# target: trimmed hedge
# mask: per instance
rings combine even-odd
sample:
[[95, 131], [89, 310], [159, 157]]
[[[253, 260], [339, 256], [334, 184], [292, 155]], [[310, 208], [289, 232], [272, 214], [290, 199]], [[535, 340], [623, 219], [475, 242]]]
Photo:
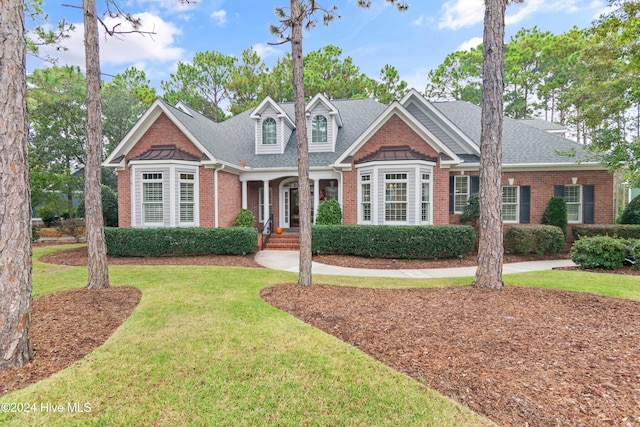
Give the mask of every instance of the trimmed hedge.
[[105, 228], [107, 254], [114, 256], [146, 256], [175, 255], [194, 255], [221, 254], [238, 255], [252, 253], [257, 250], [257, 229], [246, 227], [230, 227], [223, 228]]
[[572, 247], [571, 252], [571, 260], [575, 263], [582, 269], [598, 268], [613, 269], [621, 268], [624, 260], [627, 256], [627, 246], [629, 242], [621, 239], [617, 239], [606, 236], [597, 236], [593, 237], [585, 237], [575, 242]]
[[544, 211], [541, 221], [542, 224], [560, 227], [564, 234], [566, 235], [568, 222], [567, 217], [567, 205], [566, 200], [562, 197], [555, 196], [550, 198]]
[[472, 226], [452, 225], [420, 226], [350, 225], [314, 225], [312, 229], [312, 253], [356, 255], [373, 257], [398, 258], [449, 258], [467, 254], [472, 251], [475, 240], [475, 232]]
[[626, 239], [640, 239], [640, 225], [609, 224], [611, 225], [574, 225], [572, 229], [572, 234], [576, 240], [586, 237], [603, 236]]
[[565, 236], [560, 227], [548, 225], [532, 225], [528, 226], [509, 227], [506, 232], [505, 237], [505, 249], [514, 254], [521, 254], [528, 255], [533, 253], [539, 256], [549, 254], [556, 254], [562, 251], [565, 246]]

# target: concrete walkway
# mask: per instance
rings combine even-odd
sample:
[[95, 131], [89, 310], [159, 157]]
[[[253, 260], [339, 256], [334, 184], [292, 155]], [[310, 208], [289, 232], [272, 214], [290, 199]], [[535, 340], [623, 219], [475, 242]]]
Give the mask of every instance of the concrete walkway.
[[[335, 266], [312, 262], [312, 274], [318, 274], [371, 277], [430, 278], [455, 277], [465, 277], [474, 276], [477, 267], [444, 268], [432, 269], [366, 269]], [[269, 250], [262, 250], [257, 253], [255, 257], [256, 262], [265, 267], [278, 270], [283, 270], [297, 273], [299, 269], [299, 251]], [[524, 262], [504, 264], [503, 269], [504, 274], [534, 271], [549, 270], [557, 267], [576, 266], [571, 260], [545, 260], [541, 261]]]

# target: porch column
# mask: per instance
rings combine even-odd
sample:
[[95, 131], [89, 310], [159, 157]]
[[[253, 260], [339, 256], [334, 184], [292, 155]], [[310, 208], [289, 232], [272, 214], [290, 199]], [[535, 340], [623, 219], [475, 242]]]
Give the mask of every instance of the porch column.
[[242, 202], [241, 200], [242, 205], [242, 209], [247, 209], [247, 182], [245, 181], [241, 181], [241, 192]]
[[[269, 208], [270, 201], [269, 196], [269, 180], [264, 180], [263, 183], [263, 196], [264, 208], [263, 212], [264, 224], [266, 225], [269, 218], [270, 213]], [[263, 233], [270, 233], [270, 227], [268, 230], [265, 226]]]
[[318, 208], [320, 201], [320, 196], [319, 179], [314, 179], [313, 182], [314, 189], [313, 192], [314, 204], [313, 221], [314, 225], [316, 223]]

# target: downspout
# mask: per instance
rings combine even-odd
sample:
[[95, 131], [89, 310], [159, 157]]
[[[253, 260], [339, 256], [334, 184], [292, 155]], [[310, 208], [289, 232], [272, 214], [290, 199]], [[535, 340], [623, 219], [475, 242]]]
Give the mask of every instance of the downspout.
[[224, 169], [226, 165], [221, 165], [221, 167], [214, 169], [214, 227], [217, 228], [219, 227], [219, 200], [218, 177], [218, 172]]

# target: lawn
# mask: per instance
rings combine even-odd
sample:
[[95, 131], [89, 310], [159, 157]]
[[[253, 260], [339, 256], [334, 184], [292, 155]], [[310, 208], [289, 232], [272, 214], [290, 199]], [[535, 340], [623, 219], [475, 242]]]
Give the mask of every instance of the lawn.
[[[347, 425], [428, 425], [433, 426], [486, 425], [490, 422], [406, 376], [396, 372], [347, 344], [267, 305], [259, 296], [260, 289], [273, 284], [296, 281], [295, 274], [259, 269], [201, 266], [114, 266], [109, 269], [113, 286], [134, 286], [143, 291], [142, 301], [132, 315], [105, 344], [80, 362], [42, 382], [0, 398], [0, 402], [28, 403], [35, 411], [24, 413], [0, 413], [0, 425]], [[592, 292], [640, 300], [639, 278], [566, 271], [549, 271], [505, 276], [505, 282]], [[85, 285], [87, 268], [48, 265], [37, 261], [38, 257], [56, 248], [34, 249], [34, 296]], [[469, 284], [470, 278], [424, 280], [367, 278], [367, 286], [382, 288], [434, 287]], [[315, 276], [316, 281], [327, 284], [363, 286], [362, 278]], [[69, 412], [67, 404], [91, 412]], [[61, 404], [63, 412], [53, 412]]]
[[[112, 286], [135, 286], [143, 291], [141, 302], [132, 315], [102, 346], [81, 361], [42, 382], [2, 397], [0, 403], [28, 404], [29, 412], [0, 412], [0, 425], [227, 425], [232, 426], [281, 425], [423, 425], [441, 426], [464, 425], [490, 425], [488, 421], [410, 378], [391, 369], [354, 348], [266, 304], [259, 297], [259, 289], [272, 284], [295, 281], [297, 275], [263, 269], [200, 266], [114, 266], [109, 269]], [[85, 286], [86, 268], [48, 265], [37, 261], [38, 257], [54, 249], [47, 247], [34, 249], [34, 296]], [[426, 282], [406, 281], [406, 286], [428, 286]]]

